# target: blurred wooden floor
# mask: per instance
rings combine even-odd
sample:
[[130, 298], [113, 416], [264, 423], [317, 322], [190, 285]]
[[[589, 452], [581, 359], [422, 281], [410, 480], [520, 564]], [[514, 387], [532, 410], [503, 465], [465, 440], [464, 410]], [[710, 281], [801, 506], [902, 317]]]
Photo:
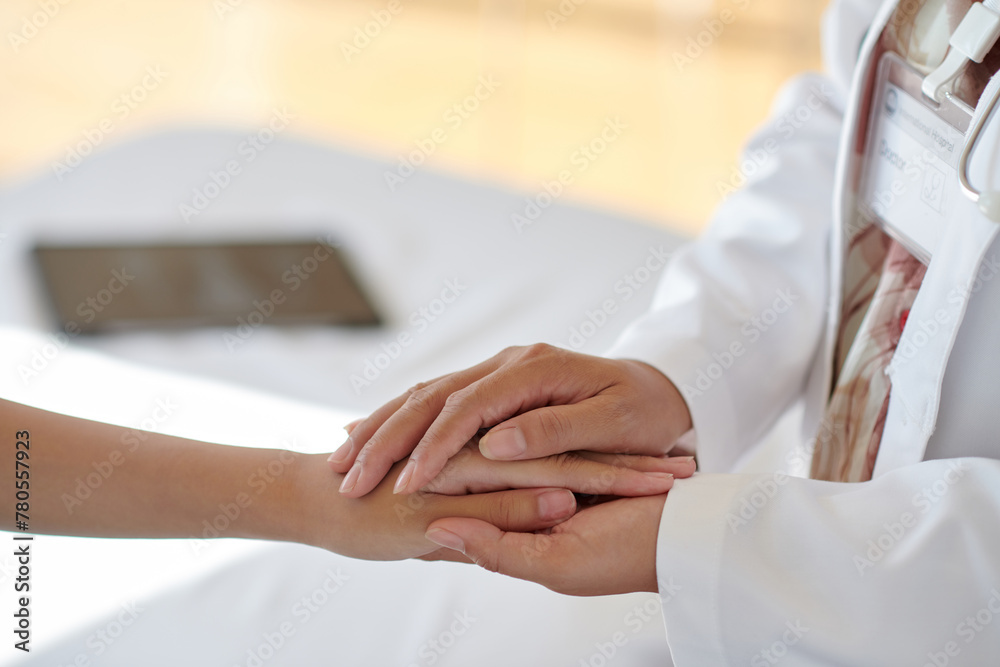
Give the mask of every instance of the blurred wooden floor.
[[[0, 7], [0, 128], [0, 179], [9, 182], [65, 158], [70, 147], [112, 123], [104, 142], [120, 142], [135, 132], [166, 123], [201, 122], [255, 125], [266, 120], [274, 107], [286, 107], [296, 114], [293, 131], [396, 160], [443, 127], [446, 136], [427, 160], [432, 166], [533, 191], [566, 168], [577, 174], [564, 196], [637, 215], [690, 232], [697, 231], [718, 200], [718, 182], [729, 177], [744, 137], [763, 120], [775, 91], [792, 73], [818, 67], [820, 0], [499, 0], [5, 0]], [[608, 119], [619, 119], [626, 126], [605, 152], [577, 173], [576, 151], [598, 137]], [[458, 123], [447, 111], [473, 93], [481, 76], [492, 77], [500, 85]], [[163, 73], [162, 80], [135, 94], [150, 67]], [[695, 58], [679, 65], [688, 48]]]

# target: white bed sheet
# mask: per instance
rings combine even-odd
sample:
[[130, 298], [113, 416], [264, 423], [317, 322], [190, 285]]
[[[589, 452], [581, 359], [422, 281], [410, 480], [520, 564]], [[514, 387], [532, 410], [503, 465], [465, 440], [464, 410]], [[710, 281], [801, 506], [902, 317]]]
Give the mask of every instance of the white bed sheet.
[[[510, 215], [524, 210], [527, 196], [422, 170], [390, 194], [381, 162], [282, 135], [189, 224], [177, 211], [230, 158], [246, 132], [183, 129], [142, 137], [94, 155], [61, 181], [47, 174], [0, 194], [0, 283], [6, 286], [0, 305], [3, 359], [0, 365], [0, 395], [50, 408], [135, 426], [149, 417], [157, 399], [177, 396], [178, 410], [159, 430], [233, 444], [274, 446], [290, 439], [303, 451], [327, 451], [340, 443], [342, 423], [422, 380], [478, 361], [507, 345], [544, 341], [569, 347], [572, 334], [610, 299], [616, 307], [580, 349], [598, 353], [650, 302], [658, 273], [645, 270], [647, 260], [669, 252], [679, 240], [666, 231], [556, 202], [519, 234]], [[555, 595], [539, 587], [450, 564], [367, 564], [293, 545], [272, 546], [225, 540], [196, 555], [187, 541], [117, 541], [45, 537], [35, 541], [34, 647], [41, 652], [26, 662], [7, 646], [0, 648], [2, 664], [63, 665], [83, 655], [98, 665], [253, 665], [248, 653], [279, 624], [300, 592], [313, 590], [329, 568], [341, 568], [353, 578], [309, 625], [262, 664], [443, 664], [604, 664], [600, 649], [620, 630], [630, 640], [608, 664], [669, 664], [660, 621], [637, 623], [634, 606], [655, 605], [655, 596], [631, 596], [581, 600]], [[76, 338], [67, 349], [51, 345], [52, 322], [28, 253], [36, 240], [124, 242], [291, 238], [330, 234], [342, 241], [389, 320], [385, 330], [364, 332], [317, 327], [259, 331], [234, 354], [226, 350], [221, 329]], [[349, 379], [403, 330], [416, 339], [370, 386], [357, 393]], [[447, 279], [458, 279], [469, 287], [425, 332], [416, 332], [408, 316], [437, 295]], [[147, 611], [98, 659], [93, 632], [116, 628], [108, 615], [135, 600]], [[480, 621], [442, 655], [420, 654], [421, 645], [445, 632], [453, 614], [467, 610]], [[0, 590], [10, 588], [10, 557], [0, 560]], [[23, 377], [39, 352], [46, 359], [38, 376]], [[643, 285], [626, 298], [625, 277]], [[12, 592], [1, 601], [13, 606]]]

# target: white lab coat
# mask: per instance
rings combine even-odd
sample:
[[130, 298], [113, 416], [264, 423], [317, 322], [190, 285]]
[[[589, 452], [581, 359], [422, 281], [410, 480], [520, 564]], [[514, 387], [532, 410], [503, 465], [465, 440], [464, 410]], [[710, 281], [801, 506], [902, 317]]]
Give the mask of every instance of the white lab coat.
[[[702, 473], [678, 482], [667, 498], [661, 522], [657, 560], [669, 644], [677, 667], [717, 665], [991, 665], [1000, 662], [1000, 460], [1000, 435], [995, 428], [1000, 367], [996, 341], [1000, 320], [997, 229], [963, 196], [944, 243], [934, 255], [900, 343], [915, 343], [915, 356], [894, 367], [889, 413], [872, 482], [841, 484], [775, 475], [730, 473], [791, 405], [805, 403], [801, 448], [790, 456], [807, 458], [830, 387], [833, 340], [839, 314], [843, 214], [852, 205], [847, 176], [857, 167], [852, 149], [859, 83], [851, 76], [880, 30], [895, 2], [841, 0], [829, 8], [824, 25], [826, 76], [805, 76], [791, 83], [778, 98], [773, 119], [749, 142], [747, 153], [758, 167], [745, 188], [726, 199], [703, 236], [677, 255], [665, 275], [653, 309], [623, 335], [608, 356], [646, 360], [686, 390]], [[972, 160], [971, 178], [980, 188], [1000, 130], [991, 120]], [[917, 334], [936, 318], [946, 321], [930, 335]]]

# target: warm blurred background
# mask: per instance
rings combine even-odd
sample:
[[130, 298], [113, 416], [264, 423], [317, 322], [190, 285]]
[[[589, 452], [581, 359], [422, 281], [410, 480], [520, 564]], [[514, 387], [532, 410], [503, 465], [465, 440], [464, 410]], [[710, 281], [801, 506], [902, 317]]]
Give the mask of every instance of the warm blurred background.
[[[121, 142], [137, 131], [165, 124], [192, 123], [260, 125], [278, 106], [295, 113], [294, 132], [394, 160], [444, 129], [428, 162], [434, 167], [536, 193], [544, 181], [573, 166], [574, 152], [598, 137], [608, 119], [618, 119], [628, 127], [568, 188], [568, 197], [695, 233], [718, 200], [718, 182], [728, 179], [745, 136], [764, 119], [775, 90], [793, 73], [819, 67], [818, 26], [824, 3], [815, 0], [271, 0], [4, 0], [0, 7], [0, 128], [0, 182], [15, 182], [66, 158], [74, 144]], [[474, 93], [481, 75], [498, 81], [499, 87], [460, 116], [448, 111]]]

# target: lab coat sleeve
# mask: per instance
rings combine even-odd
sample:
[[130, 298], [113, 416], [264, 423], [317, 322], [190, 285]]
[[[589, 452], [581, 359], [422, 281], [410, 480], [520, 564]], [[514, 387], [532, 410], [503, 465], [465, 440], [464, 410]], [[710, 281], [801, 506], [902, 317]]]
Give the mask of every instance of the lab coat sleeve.
[[772, 119], [748, 144], [739, 167], [748, 182], [723, 202], [703, 235], [674, 254], [664, 273], [651, 310], [626, 331], [606, 356], [642, 360], [663, 372], [682, 391], [691, 413], [701, 470], [713, 472], [730, 471], [747, 448], [759, 440], [794, 400], [801, 396], [823, 333], [828, 300], [828, 244], [832, 227], [833, 182], [846, 84], [816, 74], [794, 79], [777, 98]]
[[669, 644], [677, 667], [709, 665], [849, 665], [853, 667], [905, 665], [995, 665], [1000, 646], [1000, 461], [977, 458], [928, 461], [891, 472], [868, 483], [846, 484], [770, 475], [700, 475], [678, 482], [667, 498], [661, 522], [657, 560]]

